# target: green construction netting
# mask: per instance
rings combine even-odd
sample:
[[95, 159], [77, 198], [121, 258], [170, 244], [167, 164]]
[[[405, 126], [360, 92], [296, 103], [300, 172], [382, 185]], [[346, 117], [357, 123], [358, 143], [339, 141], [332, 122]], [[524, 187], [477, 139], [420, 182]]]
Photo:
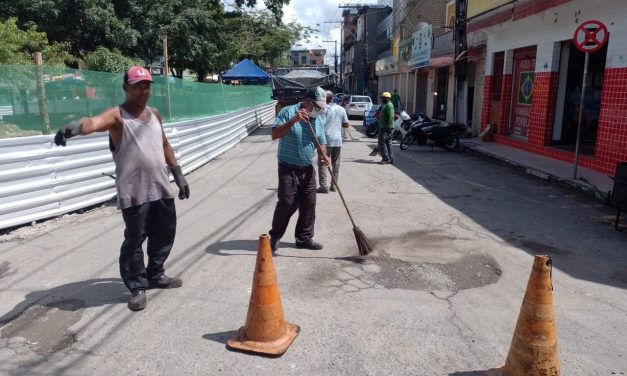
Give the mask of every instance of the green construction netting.
[[[5, 138], [52, 133], [68, 122], [84, 116], [93, 116], [108, 108], [121, 104], [126, 96], [122, 88], [123, 74], [117, 74], [43, 66], [39, 68], [34, 65], [0, 65], [0, 138]], [[271, 101], [271, 87], [266, 85], [242, 85], [234, 86], [215, 83], [200, 83], [170, 78], [167, 86], [165, 76], [155, 76], [149, 105], [157, 108], [161, 112], [164, 122], [169, 122], [221, 114], [251, 107]]]

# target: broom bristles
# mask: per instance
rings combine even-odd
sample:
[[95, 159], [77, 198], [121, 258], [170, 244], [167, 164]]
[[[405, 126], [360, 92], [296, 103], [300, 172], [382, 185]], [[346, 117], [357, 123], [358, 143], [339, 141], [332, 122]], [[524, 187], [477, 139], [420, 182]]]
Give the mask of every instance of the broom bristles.
[[360, 256], [364, 256], [370, 254], [374, 250], [374, 246], [371, 240], [356, 226], [353, 229], [356, 240]]

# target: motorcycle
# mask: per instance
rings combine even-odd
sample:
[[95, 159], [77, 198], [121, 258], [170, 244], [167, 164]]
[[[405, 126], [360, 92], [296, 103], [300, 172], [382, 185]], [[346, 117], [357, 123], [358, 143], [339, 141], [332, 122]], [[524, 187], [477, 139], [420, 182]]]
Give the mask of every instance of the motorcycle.
[[[409, 131], [411, 127], [412, 122], [417, 119], [417, 115], [415, 114], [411, 116], [404, 111], [399, 114], [394, 114], [394, 129], [392, 132], [392, 140], [401, 140], [405, 133]], [[374, 122], [369, 125], [368, 126], [365, 131], [366, 135], [370, 137], [377, 137], [379, 132], [378, 123]], [[378, 119], [380, 110], [375, 113], [375, 118]]]
[[465, 134], [466, 130], [465, 125], [453, 123], [449, 124], [445, 123], [443, 124], [438, 121], [433, 120], [420, 112], [417, 120], [411, 124], [411, 128], [403, 137], [400, 144], [400, 150], [406, 150], [414, 141], [419, 145], [428, 145], [426, 144], [436, 145], [448, 151], [454, 150], [458, 148], [460, 143], [460, 137]]

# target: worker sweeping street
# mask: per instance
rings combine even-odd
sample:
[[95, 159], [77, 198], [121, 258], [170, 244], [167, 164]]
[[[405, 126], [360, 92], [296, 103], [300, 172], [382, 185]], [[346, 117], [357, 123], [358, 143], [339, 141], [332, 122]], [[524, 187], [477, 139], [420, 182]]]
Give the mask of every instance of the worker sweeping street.
[[326, 141], [324, 125], [318, 118], [322, 110], [327, 107], [325, 91], [320, 86], [308, 91], [300, 103], [283, 108], [277, 116], [274, 122], [271, 136], [273, 140], [279, 139], [278, 152], [278, 201], [273, 215], [272, 228], [269, 232], [271, 248], [274, 253], [279, 249], [279, 242], [286, 230], [292, 215], [298, 210], [298, 219], [295, 230], [296, 248], [319, 250], [323, 248], [322, 244], [313, 240], [314, 235], [316, 200], [316, 174], [312, 162], [316, 149], [313, 136], [308, 129], [308, 121], [312, 124], [321, 145], [321, 151], [318, 155], [321, 164], [327, 167], [330, 163], [326, 150]]

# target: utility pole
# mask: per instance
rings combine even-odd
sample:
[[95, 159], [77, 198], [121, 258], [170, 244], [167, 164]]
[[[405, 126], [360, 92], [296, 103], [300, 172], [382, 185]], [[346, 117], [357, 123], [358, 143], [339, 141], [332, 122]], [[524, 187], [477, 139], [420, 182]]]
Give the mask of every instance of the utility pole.
[[[339, 61], [339, 72], [338, 69], [338, 65], [337, 44], [337, 40], [334, 40], [335, 44], [335, 58], [334, 62], [335, 66], [335, 71], [339, 76], [339, 87], [343, 89], [343, 59]], [[344, 53], [343, 46], [343, 27], [340, 27], [340, 53], [342, 57]], [[338, 24], [343, 25], [343, 21], [324, 21], [324, 23], [333, 24]]]
[[168, 55], [168, 45], [167, 34], [163, 34], [163, 45], [162, 43], [163, 50], [163, 61], [164, 59], [163, 74], [166, 80], [169, 74]]
[[163, 51], [164, 67], [163, 65], [164, 72], [163, 76], [165, 80], [166, 98], [166, 114], [169, 122], [172, 118], [171, 104], [169, 84], [169, 76], [168, 53], [168, 43], [167, 34], [163, 34]]
[[361, 9], [363, 12], [364, 21], [363, 19], [363, 49], [362, 53], [363, 65], [363, 96], [368, 94], [367, 86], [368, 88], [368, 47], [367, 24], [367, 18], [368, 6], [364, 5]]
[[377, 4], [352, 4], [350, 5], [341, 5], [337, 8], [348, 8], [357, 9], [358, 13], [362, 13], [364, 18], [363, 27], [363, 41], [362, 45], [363, 49], [362, 54], [363, 76], [363, 94], [367, 96], [368, 84], [368, 45], [367, 24], [367, 14], [369, 9], [382, 9], [388, 6]]
[[335, 47], [334, 48], [334, 70], [337, 75], [338, 71], [338, 64], [337, 45], [337, 40], [324, 40], [321, 42], [326, 42], [331, 43], [329, 42], [334, 42]]

